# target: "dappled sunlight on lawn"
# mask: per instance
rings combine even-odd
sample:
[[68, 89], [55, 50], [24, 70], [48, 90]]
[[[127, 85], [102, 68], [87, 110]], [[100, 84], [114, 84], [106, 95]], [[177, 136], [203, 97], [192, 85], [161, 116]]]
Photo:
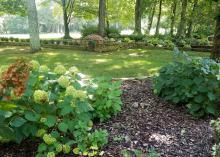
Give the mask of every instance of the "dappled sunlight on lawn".
[[[100, 53], [84, 51], [75, 50], [57, 49], [43, 49], [41, 52], [33, 54], [29, 53], [29, 49], [26, 47], [19, 46], [21, 47], [0, 47], [0, 65], [7, 65], [14, 62], [18, 58], [24, 58], [28, 60], [38, 60], [42, 65], [46, 64], [48, 67], [53, 68], [57, 64], [62, 64], [68, 67], [74, 66], [78, 67], [81, 72], [92, 77], [100, 76], [119, 77], [142, 77], [147, 75], [151, 76], [157, 73], [160, 68], [173, 60], [173, 55], [172, 51], [167, 50], [155, 49], [135, 49], [121, 50], [116, 52]], [[194, 53], [190, 52], [190, 56], [191, 55], [207, 56], [207, 53], [200, 53], [196, 52]]]

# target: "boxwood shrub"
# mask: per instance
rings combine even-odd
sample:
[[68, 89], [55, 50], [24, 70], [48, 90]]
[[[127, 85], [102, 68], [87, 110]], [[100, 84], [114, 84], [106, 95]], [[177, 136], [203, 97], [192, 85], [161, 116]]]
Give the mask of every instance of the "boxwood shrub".
[[217, 116], [219, 114], [218, 105], [220, 101], [220, 84], [219, 77], [220, 65], [214, 61], [210, 59], [194, 58], [185, 58], [188, 59], [186, 62], [175, 62], [164, 67], [159, 71], [159, 75], [154, 80], [154, 92], [161, 97], [176, 104], [182, 105], [183, 104], [187, 106], [189, 113], [197, 117], [200, 117], [209, 114]]

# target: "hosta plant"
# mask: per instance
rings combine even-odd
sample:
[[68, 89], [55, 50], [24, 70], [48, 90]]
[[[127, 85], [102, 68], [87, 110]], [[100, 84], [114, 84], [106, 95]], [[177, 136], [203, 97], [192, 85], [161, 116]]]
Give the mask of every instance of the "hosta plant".
[[[24, 62], [19, 61], [8, 68], [1, 79], [0, 85], [1, 89], [0, 96], [0, 134], [3, 138], [20, 143], [23, 140], [27, 138], [40, 138], [42, 142], [39, 145], [37, 155], [39, 157], [53, 157], [60, 153], [68, 154], [71, 152], [78, 155], [85, 156], [97, 156], [101, 147], [107, 143], [107, 131], [103, 130], [93, 130], [93, 121], [94, 108], [90, 101], [87, 89], [91, 88], [83, 81], [77, 72], [77, 68], [73, 67], [67, 70], [62, 65], [58, 65], [53, 71], [49, 70], [46, 66], [41, 66], [36, 61], [32, 61], [28, 64]], [[17, 88], [21, 88], [22, 85], [22, 89], [17, 94]], [[14, 91], [16, 97], [13, 97]]]
[[169, 64], [161, 69], [158, 76], [154, 79], [154, 92], [158, 95], [176, 104], [182, 104], [186, 105], [190, 113], [195, 116], [200, 117], [206, 115], [206, 114], [217, 115], [219, 114], [218, 105], [220, 101], [219, 94], [220, 96], [220, 82], [219, 77], [220, 65], [214, 61], [210, 59], [194, 58], [186, 57], [184, 62], [179, 61]]

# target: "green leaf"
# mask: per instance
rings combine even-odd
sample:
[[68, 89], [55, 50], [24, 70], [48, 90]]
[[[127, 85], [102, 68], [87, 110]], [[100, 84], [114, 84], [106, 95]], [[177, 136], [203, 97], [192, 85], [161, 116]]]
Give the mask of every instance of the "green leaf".
[[55, 125], [56, 121], [56, 117], [54, 116], [48, 116], [44, 124], [49, 127], [53, 127]]
[[27, 123], [23, 125], [25, 126], [22, 127], [22, 133], [27, 137], [30, 135], [34, 136], [36, 134], [37, 130], [38, 130], [36, 126], [32, 124]]
[[28, 111], [29, 112], [25, 112], [25, 118], [29, 121], [30, 121], [34, 122], [39, 121], [40, 117], [40, 115], [39, 114]]
[[209, 105], [206, 107], [206, 111], [211, 114], [216, 116], [218, 112], [217, 113], [217, 108], [213, 107], [215, 106]]
[[89, 103], [85, 102], [77, 101], [76, 104], [77, 108], [79, 113], [82, 113], [91, 111], [95, 110], [93, 108]]
[[12, 122], [11, 120], [10, 125], [13, 127], [17, 127], [15, 128], [20, 127], [27, 122], [24, 118], [20, 117], [15, 118]]
[[39, 153], [43, 152], [47, 150], [47, 145], [45, 143], [41, 143], [38, 147], [38, 151]]
[[210, 101], [214, 101], [216, 98], [216, 96], [212, 93], [209, 92], [208, 95], [208, 97]]
[[62, 122], [60, 124], [59, 122], [58, 129], [63, 132], [67, 132], [68, 126], [66, 123]]
[[10, 140], [15, 140], [15, 134], [13, 129], [5, 125], [0, 124], [0, 136], [3, 138]]
[[204, 101], [204, 97], [200, 95], [199, 95], [195, 97], [194, 100], [196, 103], [202, 103]]
[[8, 111], [0, 110], [0, 116], [5, 117], [3, 118], [8, 118], [12, 116], [12, 112]]

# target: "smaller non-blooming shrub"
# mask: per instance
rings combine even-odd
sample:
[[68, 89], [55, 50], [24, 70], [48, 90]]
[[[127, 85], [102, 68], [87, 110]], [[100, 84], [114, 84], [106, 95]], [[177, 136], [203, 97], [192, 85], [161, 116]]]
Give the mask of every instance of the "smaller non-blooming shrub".
[[111, 27], [107, 29], [106, 32], [108, 37], [111, 38], [120, 38], [120, 32], [117, 28]]
[[16, 42], [19, 42], [19, 38], [14, 38], [15, 43]]
[[98, 30], [97, 26], [83, 26], [83, 28], [81, 30], [82, 37], [85, 37], [92, 34], [98, 34]]
[[9, 38], [3, 38], [3, 41], [8, 42], [9, 40]]
[[15, 40], [13, 39], [15, 38], [11, 37], [10, 36], [9, 41], [13, 42]]
[[161, 45], [161, 42], [159, 38], [158, 38], [152, 37], [154, 38], [149, 38], [147, 42], [150, 44], [154, 45], [155, 46], [159, 45], [160, 43]]
[[121, 95], [122, 93], [120, 89], [121, 83], [121, 81], [111, 81], [111, 79], [105, 78], [100, 78], [96, 80], [95, 81], [95, 89], [93, 95], [92, 101], [92, 105], [94, 109], [94, 117], [98, 118], [102, 121], [109, 119], [112, 115], [116, 115], [121, 109], [122, 102], [121, 101]]
[[128, 39], [133, 40], [137, 42], [139, 41], [143, 41], [143, 39], [147, 36], [138, 34], [133, 34], [131, 35], [121, 35], [121, 38], [130, 38]]
[[21, 42], [26, 42], [26, 40], [24, 39], [20, 39]]
[[167, 100], [172, 102], [176, 104], [185, 104], [188, 109], [190, 114], [199, 117], [203, 116], [207, 114], [215, 115], [215, 117], [219, 113], [217, 104], [220, 102], [219, 96], [220, 92], [220, 86], [219, 75], [220, 65], [211, 59], [193, 58], [186, 56], [185, 62], [175, 62], [164, 67], [159, 71], [159, 76], [154, 79], [154, 92]]
[[42, 43], [46, 45], [50, 43], [49, 42], [48, 40], [42, 40]]
[[175, 44], [170, 40], [164, 40], [163, 43], [163, 47], [172, 48], [174, 48]]

